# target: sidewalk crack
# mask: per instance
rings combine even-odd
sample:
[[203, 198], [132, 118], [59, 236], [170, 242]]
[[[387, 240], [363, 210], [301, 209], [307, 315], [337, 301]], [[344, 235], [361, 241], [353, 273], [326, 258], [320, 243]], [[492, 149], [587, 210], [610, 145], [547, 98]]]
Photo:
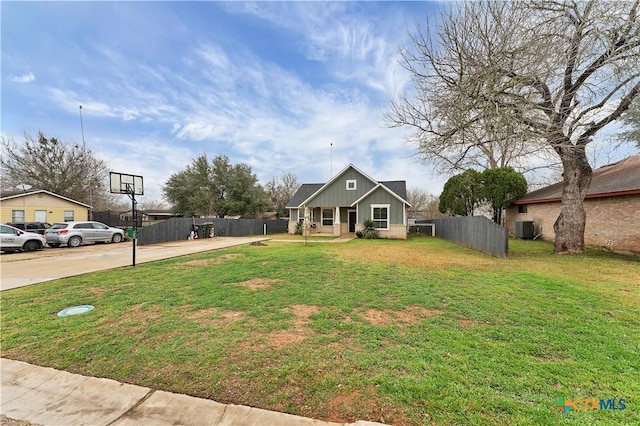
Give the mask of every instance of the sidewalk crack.
[[151, 389], [150, 389], [148, 393], [141, 398], [132, 406], [125, 412], [123, 413], [115, 419], [104, 426], [110, 426], [114, 424], [131, 413], [155, 393], [155, 390]]

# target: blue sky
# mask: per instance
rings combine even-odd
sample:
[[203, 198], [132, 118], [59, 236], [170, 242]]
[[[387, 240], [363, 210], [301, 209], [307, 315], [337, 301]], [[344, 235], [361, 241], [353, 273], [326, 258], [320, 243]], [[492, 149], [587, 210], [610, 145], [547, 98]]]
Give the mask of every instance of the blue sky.
[[414, 156], [415, 146], [404, 143], [409, 130], [385, 128], [383, 116], [393, 95], [407, 89], [408, 75], [396, 62], [399, 49], [408, 45], [408, 31], [438, 9], [441, 3], [433, 2], [0, 2], [2, 26], [1, 134], [19, 141], [25, 131], [35, 137], [38, 131], [65, 141], [82, 143], [79, 104], [82, 110], [85, 143], [100, 157], [106, 159], [114, 171], [144, 176], [146, 199], [161, 199], [161, 188], [171, 174], [181, 171], [199, 155], [227, 155], [233, 163], [247, 163], [263, 184], [286, 171], [296, 174], [300, 182], [324, 182], [350, 162], [378, 180], [406, 180], [409, 188], [420, 188], [438, 196], [447, 177], [435, 177]]
[[407, 43], [407, 30], [439, 6], [431, 2], [257, 2], [2, 2], [2, 134], [21, 141], [24, 130], [35, 137], [39, 131], [66, 141], [82, 142], [79, 104], [82, 110], [85, 143], [99, 156], [106, 159], [114, 171], [143, 175], [146, 196], [161, 199], [161, 187], [171, 174], [183, 170], [196, 156], [226, 154], [232, 163], [247, 162], [263, 184], [284, 172], [296, 173], [300, 182], [324, 182], [350, 162], [378, 180], [407, 180], [408, 185], [438, 194], [446, 178], [435, 178], [413, 157], [414, 147], [404, 143], [407, 130], [385, 128], [383, 117], [392, 94], [404, 89], [408, 77], [396, 62], [399, 49]]

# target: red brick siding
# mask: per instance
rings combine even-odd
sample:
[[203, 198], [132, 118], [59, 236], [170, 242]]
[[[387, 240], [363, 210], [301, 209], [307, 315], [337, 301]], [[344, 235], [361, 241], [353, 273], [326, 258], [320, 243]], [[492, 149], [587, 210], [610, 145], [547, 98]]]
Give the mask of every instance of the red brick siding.
[[[603, 248], [616, 252], [640, 254], [640, 195], [626, 195], [628, 196], [607, 197], [585, 200], [585, 209], [587, 216], [587, 221], [585, 231], [585, 242], [587, 246]], [[517, 214], [518, 206], [510, 206], [507, 210], [507, 218], [506, 225], [511, 235], [515, 234], [515, 221], [525, 220], [534, 222], [535, 234], [541, 234], [544, 240], [554, 241], [555, 235], [553, 226], [561, 210], [561, 202], [531, 204], [527, 204], [527, 214]]]

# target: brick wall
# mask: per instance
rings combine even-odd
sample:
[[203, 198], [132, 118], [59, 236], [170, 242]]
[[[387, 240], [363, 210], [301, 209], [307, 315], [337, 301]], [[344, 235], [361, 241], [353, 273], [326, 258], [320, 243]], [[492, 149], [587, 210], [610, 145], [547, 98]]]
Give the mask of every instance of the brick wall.
[[[585, 230], [585, 245], [602, 248], [616, 252], [640, 254], [640, 195], [628, 195], [626, 196], [608, 197], [585, 200], [585, 208], [587, 219]], [[552, 202], [527, 205], [527, 213], [518, 213], [518, 206], [510, 206], [507, 210], [507, 218], [506, 225], [511, 235], [515, 235], [515, 221], [525, 220], [534, 222], [534, 231], [536, 235], [540, 234], [544, 240], [554, 241], [555, 237], [553, 226], [561, 210], [561, 202]]]

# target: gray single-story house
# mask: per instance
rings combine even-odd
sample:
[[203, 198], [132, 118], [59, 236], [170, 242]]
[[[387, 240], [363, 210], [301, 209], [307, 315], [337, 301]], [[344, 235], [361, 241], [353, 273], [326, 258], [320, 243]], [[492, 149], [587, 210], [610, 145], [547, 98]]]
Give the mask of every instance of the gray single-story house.
[[374, 221], [380, 238], [407, 239], [407, 221], [409, 204], [406, 199], [406, 181], [376, 181], [350, 163], [345, 169], [338, 173], [326, 183], [310, 184], [303, 184], [285, 207], [289, 210], [289, 233], [295, 233], [297, 224], [303, 221], [306, 210], [309, 217], [312, 233], [335, 235], [353, 234], [363, 228], [362, 222], [369, 219]]

